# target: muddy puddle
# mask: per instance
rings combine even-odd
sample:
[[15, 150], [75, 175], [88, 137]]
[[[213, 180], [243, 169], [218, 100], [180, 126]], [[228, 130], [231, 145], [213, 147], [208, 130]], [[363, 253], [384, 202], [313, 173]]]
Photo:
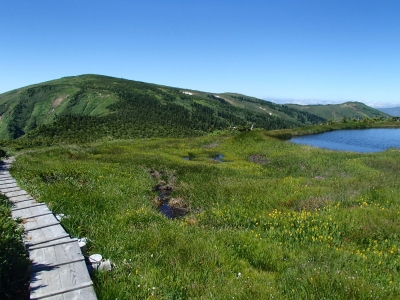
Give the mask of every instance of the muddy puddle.
[[[220, 163], [223, 162], [224, 155], [219, 153], [215, 154], [214, 154], [210, 156], [211, 161], [214, 162]], [[196, 158], [196, 156], [192, 155], [191, 156], [183, 157], [183, 159], [188, 161], [192, 160]]]
[[153, 198], [153, 202], [157, 205], [159, 211], [164, 215], [169, 218], [176, 218], [185, 216], [189, 210], [187, 203], [181, 198], [174, 198], [170, 196], [172, 192], [175, 184], [175, 178], [172, 173], [160, 172], [153, 170], [150, 173], [152, 177], [158, 180], [158, 184], [153, 187], [153, 191], [155, 191], [158, 193], [158, 197]]
[[266, 156], [259, 154], [253, 154], [255, 155], [250, 155], [248, 158], [249, 161], [257, 164], [268, 164], [269, 162], [269, 161], [266, 157]]

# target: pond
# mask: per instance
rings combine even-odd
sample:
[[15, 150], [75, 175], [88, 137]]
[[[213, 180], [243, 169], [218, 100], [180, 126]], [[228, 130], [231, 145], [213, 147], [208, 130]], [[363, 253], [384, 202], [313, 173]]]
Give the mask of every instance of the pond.
[[298, 144], [304, 144], [312, 146], [334, 150], [360, 152], [376, 152], [383, 151], [390, 148], [400, 148], [400, 128], [393, 129], [381, 128], [376, 128], [372, 129], [340, 130], [311, 135], [296, 137], [292, 138], [290, 141]]

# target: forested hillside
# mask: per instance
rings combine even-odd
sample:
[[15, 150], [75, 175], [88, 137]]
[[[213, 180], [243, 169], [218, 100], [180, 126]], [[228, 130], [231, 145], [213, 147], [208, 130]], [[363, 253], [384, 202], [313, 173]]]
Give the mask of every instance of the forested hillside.
[[26, 143], [39, 144], [65, 141], [78, 142], [110, 138], [161, 137], [165, 136], [178, 137], [196, 136], [217, 130], [231, 127], [242, 128], [256, 127], [268, 129], [289, 128], [310, 124], [325, 123], [325, 119], [312, 114], [262, 100], [235, 94], [215, 94], [193, 91], [134, 81], [98, 75], [80, 75], [82, 76], [67, 77], [11, 91], [0, 96], [0, 139], [19, 139]]

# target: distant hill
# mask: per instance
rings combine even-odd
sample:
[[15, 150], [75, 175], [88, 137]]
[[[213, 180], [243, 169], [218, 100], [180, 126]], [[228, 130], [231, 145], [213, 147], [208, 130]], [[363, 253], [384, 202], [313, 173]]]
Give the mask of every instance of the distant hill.
[[383, 112], [368, 106], [360, 102], [348, 102], [341, 104], [314, 105], [286, 104], [286, 106], [293, 108], [316, 115], [328, 120], [330, 119], [335, 120], [346, 118], [370, 118], [389, 117], [389, 115]]
[[0, 139], [28, 139], [36, 142], [78, 142], [95, 140], [105, 138], [136, 138], [169, 136], [173, 137], [194, 136], [220, 129], [251, 126], [268, 129], [291, 128], [303, 125], [321, 123], [327, 120], [309, 112], [242, 95], [229, 93], [217, 94], [170, 87], [98, 75], [82, 75], [80, 76], [66, 77], [13, 90], [0, 95]]
[[393, 107], [391, 108], [376, 108], [377, 110], [382, 111], [382, 112], [392, 116], [395, 116], [400, 117], [400, 107]]

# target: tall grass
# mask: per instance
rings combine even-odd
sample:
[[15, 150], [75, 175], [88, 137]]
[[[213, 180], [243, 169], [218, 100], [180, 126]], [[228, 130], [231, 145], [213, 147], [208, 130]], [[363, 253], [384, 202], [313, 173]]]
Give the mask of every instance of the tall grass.
[[[363, 154], [315, 149], [270, 138], [261, 130], [233, 135], [220, 135], [189, 139], [160, 139], [121, 141], [73, 146], [63, 146], [27, 152], [19, 155], [11, 171], [21, 185], [39, 200], [47, 202], [54, 212], [69, 215], [62, 222], [68, 232], [77, 237], [89, 237], [87, 254], [99, 253], [112, 260], [116, 267], [110, 272], [94, 272], [96, 291], [100, 299], [213, 299], [367, 299], [396, 299], [400, 293], [400, 239], [400, 192], [398, 185], [400, 170], [400, 150], [389, 150], [381, 153]], [[190, 211], [184, 218], [168, 219], [159, 212], [152, 201], [158, 194], [152, 189], [160, 180], [167, 180], [172, 187], [171, 197], [180, 199], [189, 205]], [[151, 170], [160, 172], [165, 178], [157, 179], [150, 175]], [[212, 159], [217, 154], [223, 154], [222, 163]]]

